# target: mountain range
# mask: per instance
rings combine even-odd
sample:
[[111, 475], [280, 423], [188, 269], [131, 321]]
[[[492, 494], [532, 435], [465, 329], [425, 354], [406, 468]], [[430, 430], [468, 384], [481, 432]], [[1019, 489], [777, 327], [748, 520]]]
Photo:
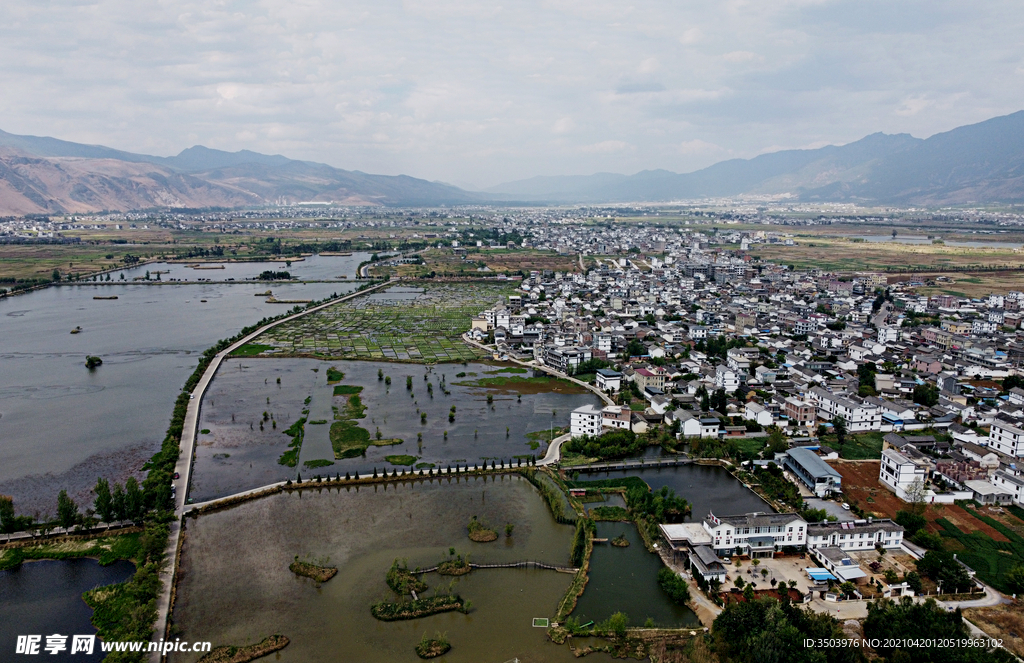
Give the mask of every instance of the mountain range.
[[1024, 202], [1024, 110], [921, 139], [905, 134], [876, 133], [847, 145], [774, 152], [747, 159], [731, 159], [691, 173], [650, 170], [630, 175], [603, 173], [586, 176], [539, 177], [502, 184], [480, 192], [469, 192], [453, 186], [406, 176], [383, 176], [339, 169], [328, 165], [247, 151], [227, 152], [195, 145], [172, 157], [151, 156], [45, 137], [21, 136], [0, 131], [0, 215], [170, 208], [242, 207], [285, 202], [318, 201], [349, 205], [433, 206], [496, 202], [529, 204], [647, 202], [750, 196], [783, 196], [796, 201], [824, 201], [923, 206]]
[[799, 201], [826, 201], [928, 206], [1024, 201], [1024, 110], [921, 139], [905, 134], [873, 134], [850, 144], [815, 149], [778, 151], [747, 159], [731, 159], [691, 173], [679, 174], [663, 170], [644, 171], [630, 176], [606, 173], [569, 177], [537, 177], [487, 188], [486, 193], [528, 201], [567, 202], [658, 201], [747, 196], [785, 195]]

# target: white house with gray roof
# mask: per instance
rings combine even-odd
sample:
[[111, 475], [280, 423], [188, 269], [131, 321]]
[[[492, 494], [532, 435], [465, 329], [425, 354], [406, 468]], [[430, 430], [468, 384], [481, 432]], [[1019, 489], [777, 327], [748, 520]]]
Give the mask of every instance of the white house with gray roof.
[[806, 545], [806, 535], [807, 523], [796, 513], [776, 514], [757, 512], [739, 515], [717, 517], [712, 511], [703, 521], [703, 528], [710, 534], [712, 540], [711, 545], [717, 555], [746, 554], [753, 558], [762, 557], [772, 557], [775, 551], [785, 546], [802, 547]]

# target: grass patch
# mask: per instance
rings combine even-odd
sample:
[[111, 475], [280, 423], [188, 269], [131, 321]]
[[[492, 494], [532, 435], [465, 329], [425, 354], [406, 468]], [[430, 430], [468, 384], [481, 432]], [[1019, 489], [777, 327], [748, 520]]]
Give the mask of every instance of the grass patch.
[[738, 450], [748, 456], [757, 456], [766, 448], [767, 438], [741, 438], [730, 441], [735, 443]]
[[303, 466], [309, 469], [313, 469], [323, 467], [330, 466], [334, 464], [332, 461], [324, 459], [316, 459], [303, 462]]
[[359, 394], [354, 394], [348, 397], [344, 411], [340, 413], [340, 417], [347, 419], [357, 419], [365, 417], [366, 406], [361, 401]]
[[389, 455], [384, 458], [389, 463], [395, 465], [412, 466], [419, 458], [409, 455]]
[[590, 509], [590, 515], [592, 519], [599, 521], [630, 521], [628, 513], [624, 508], [616, 506], [600, 506]]
[[585, 388], [562, 379], [550, 376], [527, 377], [519, 375], [484, 377], [471, 381], [452, 383], [459, 386], [463, 386], [492, 389], [509, 393], [517, 393], [528, 394], [554, 392], [572, 394], [579, 394], [588, 393]]
[[206, 434], [210, 434], [210, 429], [204, 429], [201, 429], [200, 433], [206, 435]]
[[883, 443], [883, 434], [879, 432], [868, 432], [856, 434], [848, 434], [844, 445], [839, 445], [836, 435], [832, 434], [821, 437], [821, 442], [838, 451], [841, 458], [849, 460], [865, 460], [881, 458], [881, 454]]
[[360, 394], [363, 389], [363, 386], [345, 385], [338, 385], [334, 387], [333, 396], [346, 396]]
[[295, 467], [298, 463], [299, 454], [304, 436], [304, 426], [306, 422], [306, 418], [302, 417], [295, 422], [283, 433], [292, 437], [292, 442], [287, 446], [289, 447], [278, 459], [279, 464], [290, 467]]
[[329, 434], [336, 459], [350, 458], [362, 455], [370, 444], [370, 432], [362, 427], [357, 426], [355, 422], [348, 420], [339, 420], [332, 423]]
[[414, 601], [396, 602], [383, 601], [375, 604], [371, 607], [371, 614], [377, 619], [383, 621], [393, 621], [415, 619], [444, 612], [455, 611], [468, 612], [467, 602], [457, 595], [442, 595], [422, 598]]
[[566, 481], [566, 485], [570, 488], [598, 489], [609, 488], [623, 488], [627, 489], [636, 488], [640, 488], [644, 490], [650, 490], [648, 484], [638, 477], [625, 477], [621, 478], [593, 480], [572, 480]]
[[319, 584], [328, 581], [336, 575], [338, 571], [337, 567], [316, 564], [302, 561], [296, 556], [295, 560], [289, 565], [289, 570], [297, 575], [310, 578], [314, 580]]
[[329, 367], [326, 372], [327, 380], [328, 384], [333, 384], [339, 382], [344, 379], [345, 374], [339, 370], [334, 367]]
[[437, 466], [434, 463], [423, 462], [415, 464], [415, 469], [431, 469]]
[[940, 518], [935, 521], [942, 529], [939, 533], [944, 539], [951, 539], [964, 547], [957, 551], [958, 558], [974, 570], [982, 581], [1005, 593], [1010, 593], [1011, 589], [1006, 582], [1007, 573], [1017, 565], [1024, 563], [1024, 538], [998, 521], [974, 511], [975, 517], [991, 526], [1009, 539], [1007, 542], [996, 541], [986, 534], [977, 531], [963, 532], [945, 518]]
[[468, 525], [469, 539], [475, 542], [490, 542], [495, 541], [498, 537], [497, 532], [487, 527], [487, 525], [473, 516]]
[[248, 343], [243, 345], [231, 352], [231, 356], [255, 356], [267, 351], [274, 349], [273, 346], [255, 343]]
[[313, 420], [315, 421], [310, 421], [309, 420], [308, 425], [323, 425], [327, 424], [327, 420]]
[[509, 374], [524, 374], [528, 373], [528, 369], [520, 367], [506, 367], [493, 371], [487, 371], [487, 373], [494, 374], [508, 373]]
[[247, 663], [280, 650], [289, 644], [289, 639], [282, 635], [272, 635], [255, 644], [240, 647], [234, 646], [221, 646], [214, 649], [200, 659], [198, 663]]

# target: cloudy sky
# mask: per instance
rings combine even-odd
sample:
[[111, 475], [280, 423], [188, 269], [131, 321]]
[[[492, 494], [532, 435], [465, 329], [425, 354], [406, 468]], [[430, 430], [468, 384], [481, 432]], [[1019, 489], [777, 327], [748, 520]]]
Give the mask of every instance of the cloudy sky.
[[685, 173], [723, 159], [781, 149], [846, 143], [877, 131], [922, 137], [1024, 108], [1024, 15], [1018, 1], [814, 0], [516, 0], [292, 0], [175, 2], [168, 0], [2, 0], [0, 8], [0, 130], [54, 137], [167, 156], [195, 144], [227, 150], [251, 149], [371, 172], [410, 175], [478, 187], [539, 175], [633, 172], [657, 167]]

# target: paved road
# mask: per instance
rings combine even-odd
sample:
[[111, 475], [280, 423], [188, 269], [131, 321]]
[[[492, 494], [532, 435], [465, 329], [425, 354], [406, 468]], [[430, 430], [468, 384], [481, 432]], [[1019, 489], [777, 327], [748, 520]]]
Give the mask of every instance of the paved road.
[[[244, 337], [216, 355], [193, 390], [186, 414], [180, 445], [179, 458], [174, 470], [181, 477], [173, 483], [178, 490], [175, 499], [175, 513], [180, 517], [170, 524], [170, 534], [164, 558], [170, 562], [161, 572], [162, 590], [157, 602], [158, 613], [152, 640], [157, 641], [166, 638], [169, 616], [171, 590], [176, 575], [178, 560], [177, 556], [181, 533], [181, 517], [184, 511], [193, 464], [196, 436], [202, 398], [223, 360], [233, 351], [271, 328], [325, 308], [339, 302], [363, 295], [374, 290], [390, 285], [388, 281], [347, 295], [268, 324]], [[163, 655], [154, 653], [148, 658], [154, 663], [161, 661]]]

